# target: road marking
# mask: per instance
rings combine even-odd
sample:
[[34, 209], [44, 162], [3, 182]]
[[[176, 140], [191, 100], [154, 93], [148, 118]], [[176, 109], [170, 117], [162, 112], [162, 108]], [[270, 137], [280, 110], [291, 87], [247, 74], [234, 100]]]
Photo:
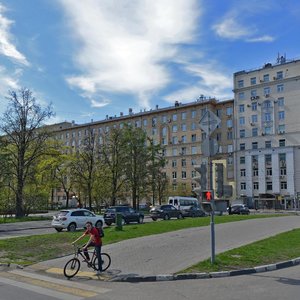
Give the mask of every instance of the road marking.
[[70, 282], [36, 274], [17, 270], [14, 270], [10, 272], [0, 272], [0, 281], [4, 283], [19, 287], [39, 293], [45, 295], [53, 296], [59, 299], [69, 300], [80, 300], [85, 298], [94, 297], [100, 293], [104, 293], [109, 291], [108, 289], [95, 287], [76, 283], [76, 286], [74, 286], [74, 282]]

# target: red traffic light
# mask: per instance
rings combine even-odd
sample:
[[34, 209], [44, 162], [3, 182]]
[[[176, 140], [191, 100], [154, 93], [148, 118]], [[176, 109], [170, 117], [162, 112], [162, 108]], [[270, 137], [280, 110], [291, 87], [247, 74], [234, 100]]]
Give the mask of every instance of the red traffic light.
[[213, 200], [213, 192], [210, 190], [206, 190], [208, 191], [203, 191], [202, 194], [202, 199], [205, 201], [209, 202]]

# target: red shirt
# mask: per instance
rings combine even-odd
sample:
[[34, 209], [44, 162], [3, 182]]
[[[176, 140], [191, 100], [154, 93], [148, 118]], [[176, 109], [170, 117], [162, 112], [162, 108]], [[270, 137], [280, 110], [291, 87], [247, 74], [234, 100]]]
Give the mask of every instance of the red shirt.
[[85, 235], [91, 234], [89, 235], [92, 236], [92, 241], [96, 246], [100, 246], [102, 245], [102, 241], [99, 235], [99, 233], [97, 229], [98, 228], [92, 227], [91, 230], [86, 230]]

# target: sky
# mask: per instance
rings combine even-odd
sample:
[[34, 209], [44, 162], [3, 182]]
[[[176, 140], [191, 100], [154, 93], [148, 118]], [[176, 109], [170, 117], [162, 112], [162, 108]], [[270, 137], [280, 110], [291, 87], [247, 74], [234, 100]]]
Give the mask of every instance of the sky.
[[286, 59], [300, 59], [300, 1], [296, 0], [151, 0], [0, 0], [0, 115], [6, 110], [8, 90], [16, 91], [23, 87], [30, 89], [42, 108], [51, 103], [55, 116], [47, 123], [55, 123], [74, 120], [78, 124], [102, 120], [109, 116], [119, 116], [121, 112], [128, 114], [129, 107], [136, 113], [146, 110], [171, 106], [177, 101], [184, 103], [194, 102], [200, 95], [215, 98], [220, 101], [233, 99], [233, 72], [258, 68], [268, 62], [275, 63], [278, 55], [286, 55]]

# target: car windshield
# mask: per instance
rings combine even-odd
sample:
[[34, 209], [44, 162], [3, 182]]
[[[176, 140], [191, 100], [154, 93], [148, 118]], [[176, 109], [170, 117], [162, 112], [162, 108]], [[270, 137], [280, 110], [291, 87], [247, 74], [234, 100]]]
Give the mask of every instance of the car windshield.
[[106, 211], [106, 212], [115, 213], [116, 209], [115, 211], [115, 208], [108, 208]]
[[61, 211], [56, 215], [59, 216], [65, 216], [70, 212], [68, 211]]

